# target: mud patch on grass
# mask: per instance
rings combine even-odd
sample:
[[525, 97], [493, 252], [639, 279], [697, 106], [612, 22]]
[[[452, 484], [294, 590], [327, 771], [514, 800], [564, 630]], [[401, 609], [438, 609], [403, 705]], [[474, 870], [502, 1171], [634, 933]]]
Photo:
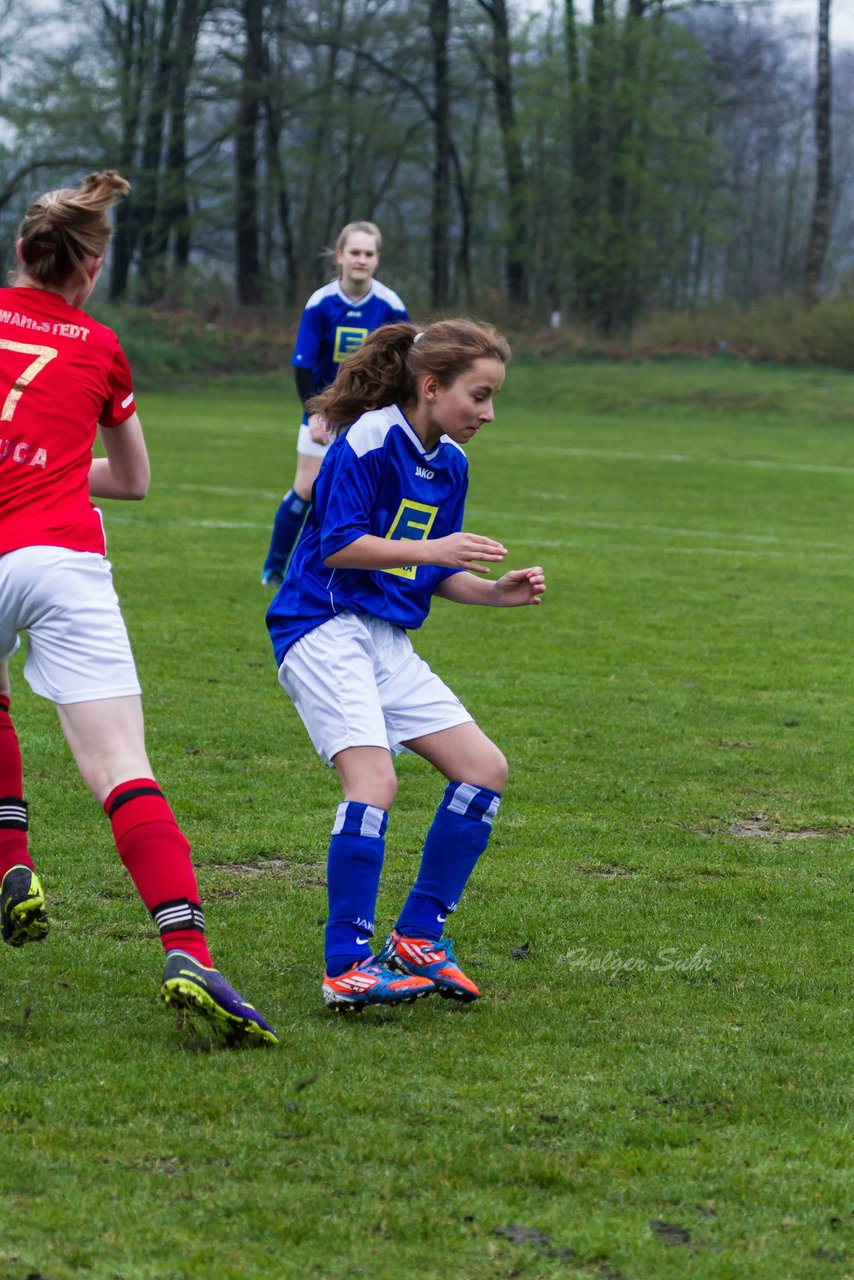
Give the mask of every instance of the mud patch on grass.
[[600, 864], [577, 864], [576, 869], [579, 874], [610, 880], [615, 880], [619, 878], [630, 877], [639, 874], [636, 868], [619, 864]]
[[759, 810], [754, 815], [740, 819], [720, 829], [708, 829], [697, 826], [690, 828], [695, 834], [708, 838], [718, 835], [747, 839], [761, 839], [771, 841], [825, 839], [836, 838], [852, 834], [854, 827], [848, 826], [806, 827], [798, 829], [787, 829], [780, 826], [763, 810]]
[[725, 834], [738, 838], [784, 840], [796, 840], [832, 838], [850, 834], [851, 827], [810, 827], [794, 830], [787, 830], [776, 825], [765, 812], [760, 810], [752, 817], [740, 820], [725, 828]]
[[[204, 875], [210, 872], [238, 881], [247, 881], [277, 879], [286, 879], [298, 887], [326, 887], [325, 868], [319, 868], [311, 864], [287, 862], [284, 858], [263, 856], [250, 861], [225, 864], [214, 864], [202, 865], [196, 869]], [[211, 899], [235, 896], [236, 890], [232, 888], [215, 888], [206, 890], [207, 897]]]
[[263, 858], [249, 862], [222, 864], [209, 864], [201, 869], [240, 877], [259, 878], [268, 876], [285, 875], [294, 868], [283, 859], [279, 858]]

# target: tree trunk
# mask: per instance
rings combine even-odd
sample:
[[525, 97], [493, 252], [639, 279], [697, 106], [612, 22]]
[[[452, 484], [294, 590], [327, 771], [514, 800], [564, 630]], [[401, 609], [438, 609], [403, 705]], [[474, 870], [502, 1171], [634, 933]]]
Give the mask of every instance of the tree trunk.
[[242, 10], [245, 27], [245, 42], [241, 66], [241, 76], [235, 133], [236, 221], [236, 281], [238, 302], [242, 305], [257, 306], [262, 302], [259, 242], [258, 148], [257, 136], [264, 77], [263, 26], [263, 0], [243, 0]]
[[[148, 0], [129, 0], [123, 12], [120, 8], [110, 9], [106, 4], [102, 6], [105, 28], [118, 53], [118, 84], [121, 118], [120, 140], [117, 164], [123, 175], [132, 177], [136, 168], [139, 124], [142, 117], [142, 98], [147, 68], [149, 7]], [[115, 229], [111, 244], [111, 267], [109, 297], [113, 302], [126, 295], [140, 226], [134, 194], [128, 200], [120, 202], [116, 210]]]
[[511, 59], [509, 21], [506, 0], [478, 0], [489, 17], [492, 27], [492, 76], [505, 170], [508, 200], [508, 223], [506, 241], [506, 271], [508, 300], [514, 304], [524, 304], [528, 299], [527, 265], [528, 254], [526, 177], [517, 126]]
[[164, 133], [168, 114], [169, 90], [172, 73], [174, 30], [178, 0], [165, 0], [161, 12], [153, 68], [149, 68], [149, 93], [142, 147], [142, 155], [136, 199], [140, 245], [139, 280], [141, 302], [154, 302], [160, 297], [163, 288], [165, 243], [161, 228], [163, 216], [162, 200], [165, 177], [163, 166]]
[[434, 157], [431, 199], [431, 250], [430, 283], [431, 305], [436, 309], [446, 306], [449, 300], [450, 230], [450, 136], [449, 132], [450, 96], [448, 57], [448, 37], [450, 10], [449, 0], [430, 0], [430, 26], [434, 91]]
[[817, 70], [817, 78], [815, 102], [816, 178], [815, 195], [806, 256], [805, 275], [805, 293], [807, 301], [812, 304], [818, 300], [823, 265], [829, 240], [833, 184], [832, 171], [831, 76], [830, 41], [829, 36], [830, 0], [819, 0]]
[[187, 101], [191, 72], [196, 52], [201, 24], [210, 6], [210, 0], [183, 0], [178, 24], [177, 41], [170, 98], [170, 122], [166, 161], [167, 182], [164, 203], [164, 231], [172, 235], [174, 260], [176, 268], [181, 271], [188, 265], [191, 239], [191, 217], [189, 205], [187, 166]]
[[611, 75], [610, 25], [605, 0], [593, 0], [589, 51], [586, 68], [586, 79], [582, 80], [578, 58], [575, 16], [572, 0], [568, 0], [565, 9], [569, 84], [571, 160], [570, 200], [574, 303], [584, 320], [595, 320], [602, 295], [606, 248], [606, 192], [608, 157], [606, 142], [606, 105], [612, 92]]

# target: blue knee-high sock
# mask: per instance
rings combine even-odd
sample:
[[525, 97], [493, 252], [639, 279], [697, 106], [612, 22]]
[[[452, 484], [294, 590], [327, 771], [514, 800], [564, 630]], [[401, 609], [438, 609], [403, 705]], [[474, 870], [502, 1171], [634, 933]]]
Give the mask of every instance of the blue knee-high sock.
[[311, 502], [301, 498], [292, 488], [283, 498], [275, 516], [269, 550], [264, 566], [265, 573], [275, 571], [284, 573], [288, 560], [297, 540]]
[[374, 931], [374, 913], [383, 858], [388, 815], [382, 808], [352, 801], [339, 804], [329, 847], [327, 876], [329, 911], [325, 934], [326, 971], [331, 976], [337, 976], [353, 963], [366, 959], [370, 953], [370, 941]]
[[464, 888], [490, 837], [493, 819], [499, 810], [500, 793], [465, 783], [451, 782], [447, 786], [425, 841], [418, 877], [402, 909], [395, 929], [407, 936], [426, 938], [437, 941], [441, 938], [446, 917], [455, 910]]

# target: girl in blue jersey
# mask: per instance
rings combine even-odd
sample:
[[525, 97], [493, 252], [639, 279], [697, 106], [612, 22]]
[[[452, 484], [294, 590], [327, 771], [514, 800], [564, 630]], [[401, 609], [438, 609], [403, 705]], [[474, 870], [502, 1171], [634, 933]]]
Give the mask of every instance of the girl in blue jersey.
[[338, 236], [334, 253], [338, 278], [311, 294], [303, 313], [292, 358], [298, 394], [305, 407], [297, 443], [297, 468], [292, 488], [284, 496], [276, 513], [270, 545], [262, 573], [262, 585], [279, 586], [308, 509], [311, 491], [330, 440], [323, 416], [305, 409], [308, 400], [334, 381], [341, 359], [358, 348], [369, 333], [386, 324], [410, 319], [399, 296], [373, 277], [380, 260], [381, 234], [373, 222], [353, 222], [344, 227]]
[[[493, 328], [465, 320], [436, 322], [420, 333], [407, 323], [377, 330], [343, 365], [333, 385], [308, 403], [337, 432], [314, 486], [311, 509], [281, 589], [266, 614], [282, 683], [297, 709], [319, 754], [336, 768], [343, 792], [329, 846], [324, 1000], [330, 1008], [345, 1011], [373, 1003], [398, 1004], [432, 993], [468, 1002], [479, 997], [478, 987], [460, 969], [443, 929], [489, 839], [507, 774], [505, 757], [477, 726], [454, 694], [415, 653], [406, 632], [422, 624], [434, 595], [465, 604], [508, 606], [539, 604], [546, 583], [540, 566], [510, 571], [493, 580], [485, 575], [507, 555], [503, 544], [488, 537], [461, 532], [467, 484], [465, 446], [494, 416], [493, 399], [503, 383], [510, 347]], [[376, 957], [370, 948], [387, 821], [398, 785], [391, 755], [404, 748], [427, 759], [449, 781], [426, 838], [419, 873], [395, 926]]]

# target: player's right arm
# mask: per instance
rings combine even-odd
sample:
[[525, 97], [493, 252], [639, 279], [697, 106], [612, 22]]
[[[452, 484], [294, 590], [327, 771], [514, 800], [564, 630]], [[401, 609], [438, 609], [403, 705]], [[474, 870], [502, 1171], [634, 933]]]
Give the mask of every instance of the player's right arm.
[[440, 538], [417, 541], [405, 539], [388, 539], [369, 534], [361, 535], [323, 560], [329, 568], [372, 570], [423, 564], [484, 574], [489, 573], [488, 563], [502, 562], [508, 552], [501, 543], [480, 535], [457, 532]]
[[89, 473], [89, 490], [91, 498], [108, 498], [130, 500], [141, 500], [147, 495], [150, 479], [150, 465], [139, 416], [135, 413], [115, 427], [99, 428], [106, 457], [93, 459]]

